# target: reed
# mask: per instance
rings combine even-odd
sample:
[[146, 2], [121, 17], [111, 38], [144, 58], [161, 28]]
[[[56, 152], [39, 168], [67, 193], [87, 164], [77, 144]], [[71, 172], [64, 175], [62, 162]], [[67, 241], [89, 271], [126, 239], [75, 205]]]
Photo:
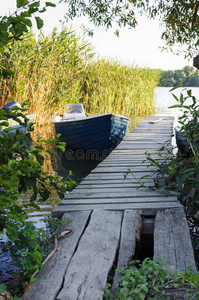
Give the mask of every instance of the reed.
[[159, 79], [159, 70], [152, 70], [148, 68], [141, 68], [132, 65], [130, 66], [123, 65], [118, 62], [113, 60], [111, 61], [98, 59], [98, 60], [91, 62], [87, 67], [87, 77], [90, 80], [86, 80], [82, 86], [82, 96], [81, 101], [85, 104], [86, 110], [92, 113], [104, 113], [113, 112], [119, 114], [130, 116], [135, 115], [148, 115], [153, 113], [154, 109], [154, 105], [153, 101], [154, 97], [154, 91]]
[[1, 79], [0, 84], [0, 107], [10, 101], [15, 100], [20, 103], [24, 101], [29, 101], [29, 105], [28, 110], [37, 114], [37, 124], [44, 124], [49, 122], [54, 113], [62, 114], [66, 103], [82, 102], [86, 110], [89, 115], [110, 112], [129, 116], [136, 115], [145, 115], [153, 113], [154, 107], [153, 101], [155, 88], [158, 84], [160, 74], [159, 70], [153, 70], [146, 68], [140, 68], [136, 66], [125, 66], [116, 61], [109, 61], [98, 58], [94, 60], [94, 53], [90, 44], [79, 38], [73, 30], [64, 27], [60, 33], [55, 28], [49, 36], [40, 35], [37, 40], [32, 32], [26, 35], [22, 41], [15, 42], [11, 47], [7, 49], [7, 56], [2, 58], [7, 67], [13, 69], [14, 75], [8, 79]]

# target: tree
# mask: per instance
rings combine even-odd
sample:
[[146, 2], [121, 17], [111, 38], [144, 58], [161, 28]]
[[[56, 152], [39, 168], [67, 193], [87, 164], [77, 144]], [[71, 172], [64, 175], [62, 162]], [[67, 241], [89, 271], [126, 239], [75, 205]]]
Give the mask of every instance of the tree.
[[[16, 0], [17, 9], [12, 15], [8, 16], [0, 16], [0, 53], [6, 56], [6, 47], [11, 47], [12, 41], [21, 39], [24, 33], [27, 33], [32, 26], [32, 22], [31, 18], [34, 17], [36, 21], [37, 27], [40, 30], [43, 26], [43, 20], [39, 16], [34, 14], [45, 12], [47, 7], [53, 7], [57, 6], [51, 2], [45, 2], [45, 6], [40, 7], [40, 1], [30, 0]], [[12, 74], [11, 70], [6, 68], [6, 64], [3, 60], [0, 66], [0, 76], [6, 77]]]
[[136, 15], [139, 13], [146, 14], [151, 18], [159, 17], [160, 23], [165, 27], [161, 38], [165, 41], [167, 49], [173, 50], [173, 46], [179, 45], [181, 47], [175, 53], [183, 52], [181, 46], [185, 44], [185, 49], [184, 51], [185, 57], [192, 57], [195, 53], [199, 44], [199, 17], [198, 15], [199, 1], [193, 0], [160, 0], [151, 1], [147, 0], [97, 0], [99, 1], [93, 0], [89, 1], [83, 0], [61, 0], [61, 2], [66, 2], [68, 6], [66, 15], [66, 19], [71, 18], [72, 19], [77, 16], [85, 16], [97, 26], [103, 25], [107, 28], [113, 27], [112, 26], [115, 21], [119, 27], [124, 26], [129, 26], [131, 29], [137, 25]]

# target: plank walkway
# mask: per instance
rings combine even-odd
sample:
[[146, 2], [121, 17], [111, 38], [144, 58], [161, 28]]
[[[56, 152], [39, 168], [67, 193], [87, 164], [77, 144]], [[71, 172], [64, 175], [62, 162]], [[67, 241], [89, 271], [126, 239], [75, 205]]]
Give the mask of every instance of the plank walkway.
[[[108, 274], [112, 268], [127, 268], [129, 262], [134, 255], [137, 243], [143, 233], [148, 231], [154, 235], [154, 258], [161, 255], [172, 273], [176, 268], [184, 270], [187, 263], [196, 268], [190, 238], [189, 231], [183, 209], [176, 196], [167, 197], [158, 191], [154, 192], [146, 189], [137, 189], [137, 185], [131, 182], [135, 180], [131, 174], [127, 173], [128, 168], [133, 171], [137, 179], [145, 175], [150, 175], [145, 179], [146, 185], [150, 185], [154, 182], [153, 173], [147, 162], [143, 163], [146, 151], [150, 152], [153, 158], [163, 159], [157, 155], [157, 150], [161, 147], [163, 142], [168, 140], [171, 145], [174, 117], [169, 116], [157, 122], [158, 117], [148, 117], [138, 125], [110, 155], [102, 162], [62, 201], [54, 209], [52, 213], [54, 217], [70, 218], [71, 222], [67, 227], [75, 231], [72, 235], [60, 241], [61, 251], [56, 251], [54, 255], [38, 274], [37, 279], [30, 287], [24, 296], [25, 300], [84, 300], [98, 300], [103, 298], [103, 289], [107, 281]], [[119, 275], [115, 272], [112, 284], [112, 292], [117, 291]], [[166, 155], [166, 151], [162, 151], [162, 155]]]
[[[167, 197], [163, 194], [157, 191], [151, 191], [144, 188], [137, 189], [138, 185], [132, 184], [135, 180], [131, 173], [127, 173], [130, 168], [138, 180], [143, 176], [147, 175], [150, 176], [145, 179], [146, 185], [153, 185], [154, 179], [148, 163], [142, 164], [145, 157], [145, 151], [151, 153], [153, 158], [158, 158], [157, 152], [165, 141], [171, 142], [171, 138], [173, 133], [173, 125], [174, 117], [169, 117], [154, 124], [148, 123], [159, 119], [156, 117], [148, 117], [142, 122], [129, 134], [119, 146], [102, 162], [68, 195], [65, 200], [61, 201], [53, 211], [53, 217], [61, 217], [67, 211], [91, 210], [96, 209], [108, 209], [112, 210], [131, 209], [142, 209], [144, 214], [151, 214], [160, 209], [180, 207], [176, 197]], [[166, 155], [166, 151], [162, 151], [162, 155]]]

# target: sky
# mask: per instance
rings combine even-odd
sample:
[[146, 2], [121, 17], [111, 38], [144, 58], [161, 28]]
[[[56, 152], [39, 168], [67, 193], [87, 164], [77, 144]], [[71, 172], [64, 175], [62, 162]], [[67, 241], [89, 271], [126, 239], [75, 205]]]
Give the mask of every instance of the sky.
[[[177, 56], [165, 51], [161, 51], [160, 46], [164, 44], [161, 40], [162, 29], [157, 20], [149, 20], [147, 17], [143, 16], [138, 18], [138, 27], [130, 29], [125, 28], [120, 30], [120, 34], [117, 38], [114, 33], [115, 29], [112, 29], [107, 31], [103, 28], [97, 28], [93, 38], [85, 37], [86, 40], [90, 42], [94, 50], [94, 52], [102, 58], [115, 59], [122, 63], [130, 65], [133, 64], [141, 67], [160, 68], [163, 70], [172, 70], [181, 69], [186, 65], [192, 66], [193, 64], [192, 60], [185, 60], [183, 56]], [[55, 8], [49, 7], [47, 11], [40, 15], [44, 22], [44, 26], [42, 30], [45, 34], [49, 34], [54, 27], [62, 28], [59, 20], [64, 20], [64, 13], [67, 9], [65, 4], [61, 3]], [[7, 15], [15, 11], [16, 5], [16, 0], [0, 0], [0, 15]], [[83, 36], [83, 32], [80, 30], [81, 25], [90, 26], [86, 19], [81, 18], [67, 24], [68, 27], [72, 26], [79, 36]], [[37, 33], [36, 26], [34, 26], [34, 32]]]

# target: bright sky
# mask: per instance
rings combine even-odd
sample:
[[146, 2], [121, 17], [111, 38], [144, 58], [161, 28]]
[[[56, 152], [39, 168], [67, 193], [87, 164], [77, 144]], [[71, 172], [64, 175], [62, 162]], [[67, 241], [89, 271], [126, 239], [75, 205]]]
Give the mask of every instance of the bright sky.
[[[162, 52], [159, 47], [162, 45], [161, 36], [162, 31], [159, 25], [158, 21], [150, 20], [143, 16], [138, 19], [138, 27], [135, 29], [121, 29], [119, 38], [114, 35], [114, 30], [105, 31], [103, 28], [98, 28], [93, 38], [85, 37], [92, 44], [94, 51], [102, 57], [116, 59], [126, 64], [131, 64], [133, 63], [141, 67], [160, 68], [164, 70], [180, 69], [187, 65], [193, 66], [193, 61], [185, 60], [183, 56], [176, 56], [165, 51]], [[66, 5], [62, 4], [58, 4], [56, 8], [48, 8], [48, 10], [40, 16], [44, 21], [43, 33], [48, 34], [56, 26], [61, 28], [59, 20], [64, 20], [64, 13], [66, 10]], [[9, 10], [12, 13], [15, 9], [16, 0], [0, 0], [1, 4], [0, 9], [0, 15], [9, 14]], [[82, 19], [74, 21], [71, 23], [76, 31], [82, 36], [82, 32], [80, 27], [83, 23], [87, 27], [87, 21]]]

